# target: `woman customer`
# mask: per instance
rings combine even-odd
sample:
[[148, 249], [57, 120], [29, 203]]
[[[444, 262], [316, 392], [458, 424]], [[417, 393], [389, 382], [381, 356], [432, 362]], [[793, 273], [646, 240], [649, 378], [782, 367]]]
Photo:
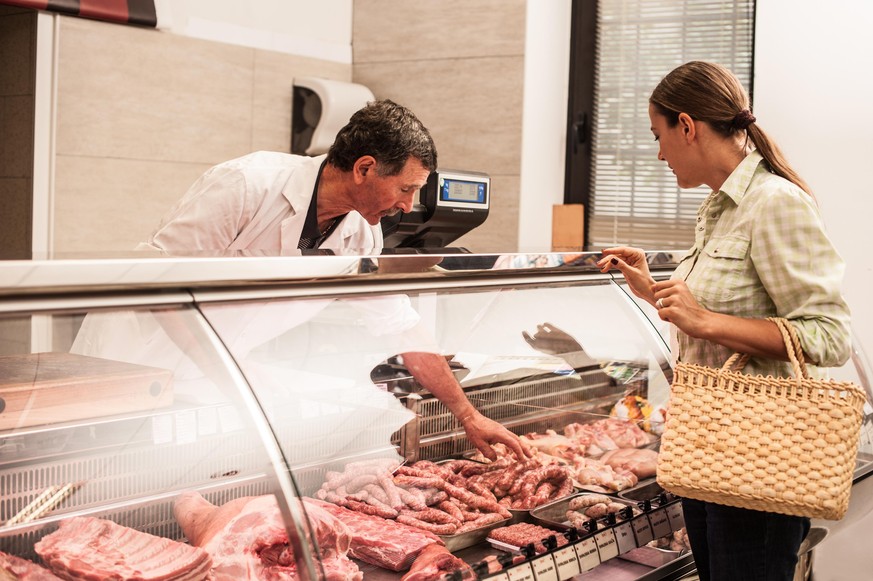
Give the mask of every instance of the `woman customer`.
[[[682, 189], [706, 185], [713, 190], [698, 210], [694, 245], [668, 281], [654, 282], [641, 249], [626, 247], [607, 248], [598, 264], [604, 272], [614, 268], [622, 272], [634, 294], [657, 307], [660, 318], [673, 324], [675, 357], [684, 362], [720, 368], [735, 351], [752, 355], [743, 373], [782, 376], [793, 375], [779, 328], [766, 317], [786, 317], [797, 331], [808, 364], [825, 367], [842, 365], [850, 355], [850, 322], [848, 309], [840, 293], [844, 264], [828, 237], [809, 187], [788, 164], [777, 146], [758, 125], [745, 90], [732, 72], [716, 64], [694, 61], [674, 69], [656, 87], [649, 100], [650, 127], [659, 146], [658, 158], [668, 164]], [[701, 580], [786, 581], [793, 579], [799, 546], [811, 526], [808, 519], [683, 499], [682, 504], [689, 538]]]

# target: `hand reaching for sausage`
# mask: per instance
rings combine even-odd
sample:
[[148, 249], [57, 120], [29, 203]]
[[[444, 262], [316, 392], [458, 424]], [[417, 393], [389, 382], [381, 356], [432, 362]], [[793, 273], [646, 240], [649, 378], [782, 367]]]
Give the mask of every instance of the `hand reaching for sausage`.
[[516, 457], [520, 460], [532, 457], [533, 452], [528, 445], [502, 425], [477, 412], [462, 420], [468, 440], [486, 457], [492, 461], [497, 460], [497, 453], [492, 449], [491, 444], [502, 443], [515, 453]]

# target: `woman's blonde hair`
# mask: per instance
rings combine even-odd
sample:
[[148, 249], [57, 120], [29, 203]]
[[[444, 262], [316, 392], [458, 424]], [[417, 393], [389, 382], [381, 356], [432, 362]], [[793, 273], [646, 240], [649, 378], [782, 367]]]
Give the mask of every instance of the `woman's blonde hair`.
[[772, 172], [794, 183], [808, 194], [812, 195], [809, 186], [790, 166], [777, 145], [758, 125], [751, 111], [749, 96], [743, 86], [732, 72], [720, 65], [702, 61], [691, 61], [676, 68], [663, 78], [652, 93], [649, 101], [673, 128], [678, 122], [679, 114], [684, 112], [694, 119], [708, 123], [715, 131], [727, 137], [745, 129], [749, 138], [768, 164]]

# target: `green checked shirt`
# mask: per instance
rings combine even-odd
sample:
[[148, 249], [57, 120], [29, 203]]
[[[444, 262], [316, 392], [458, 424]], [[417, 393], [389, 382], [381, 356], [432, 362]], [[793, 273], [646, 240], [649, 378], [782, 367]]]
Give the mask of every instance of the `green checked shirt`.
[[[842, 366], [851, 354], [850, 312], [840, 292], [845, 266], [826, 234], [814, 200], [793, 183], [770, 172], [760, 153], [753, 151], [737, 167], [718, 191], [713, 191], [698, 210], [694, 245], [675, 271], [672, 278], [684, 279], [695, 298], [706, 310], [748, 318], [784, 317], [791, 322], [809, 359], [820, 367]], [[715, 343], [690, 337], [674, 329], [679, 361], [719, 367], [732, 355], [731, 350]], [[752, 357], [743, 373], [782, 376], [793, 375], [790, 364]], [[810, 365], [810, 372], [814, 377], [823, 375]]]

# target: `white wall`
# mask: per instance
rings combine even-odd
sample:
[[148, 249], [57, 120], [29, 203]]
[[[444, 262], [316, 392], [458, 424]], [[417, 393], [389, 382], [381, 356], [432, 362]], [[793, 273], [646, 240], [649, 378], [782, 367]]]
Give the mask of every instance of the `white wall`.
[[541, 252], [551, 250], [551, 236], [552, 205], [563, 203], [570, 43], [571, 0], [552, 0], [546, 3], [528, 0], [526, 28], [524, 98], [523, 110], [521, 180], [519, 204], [519, 219], [518, 250], [522, 252]]
[[830, 236], [848, 264], [844, 292], [852, 310], [855, 331], [865, 349], [873, 356], [873, 304], [869, 294], [873, 288], [873, 190], [871, 179], [873, 138], [873, 3], [862, 0], [837, 0], [824, 4], [816, 0], [767, 0], [758, 2], [755, 59], [754, 108], [760, 125], [775, 138], [794, 167], [809, 183], [819, 202]]
[[351, 44], [352, 28], [352, 0], [264, 0], [250, 1], [206, 0], [155, 0], [159, 29], [190, 37], [229, 43], [350, 64], [352, 60]]

